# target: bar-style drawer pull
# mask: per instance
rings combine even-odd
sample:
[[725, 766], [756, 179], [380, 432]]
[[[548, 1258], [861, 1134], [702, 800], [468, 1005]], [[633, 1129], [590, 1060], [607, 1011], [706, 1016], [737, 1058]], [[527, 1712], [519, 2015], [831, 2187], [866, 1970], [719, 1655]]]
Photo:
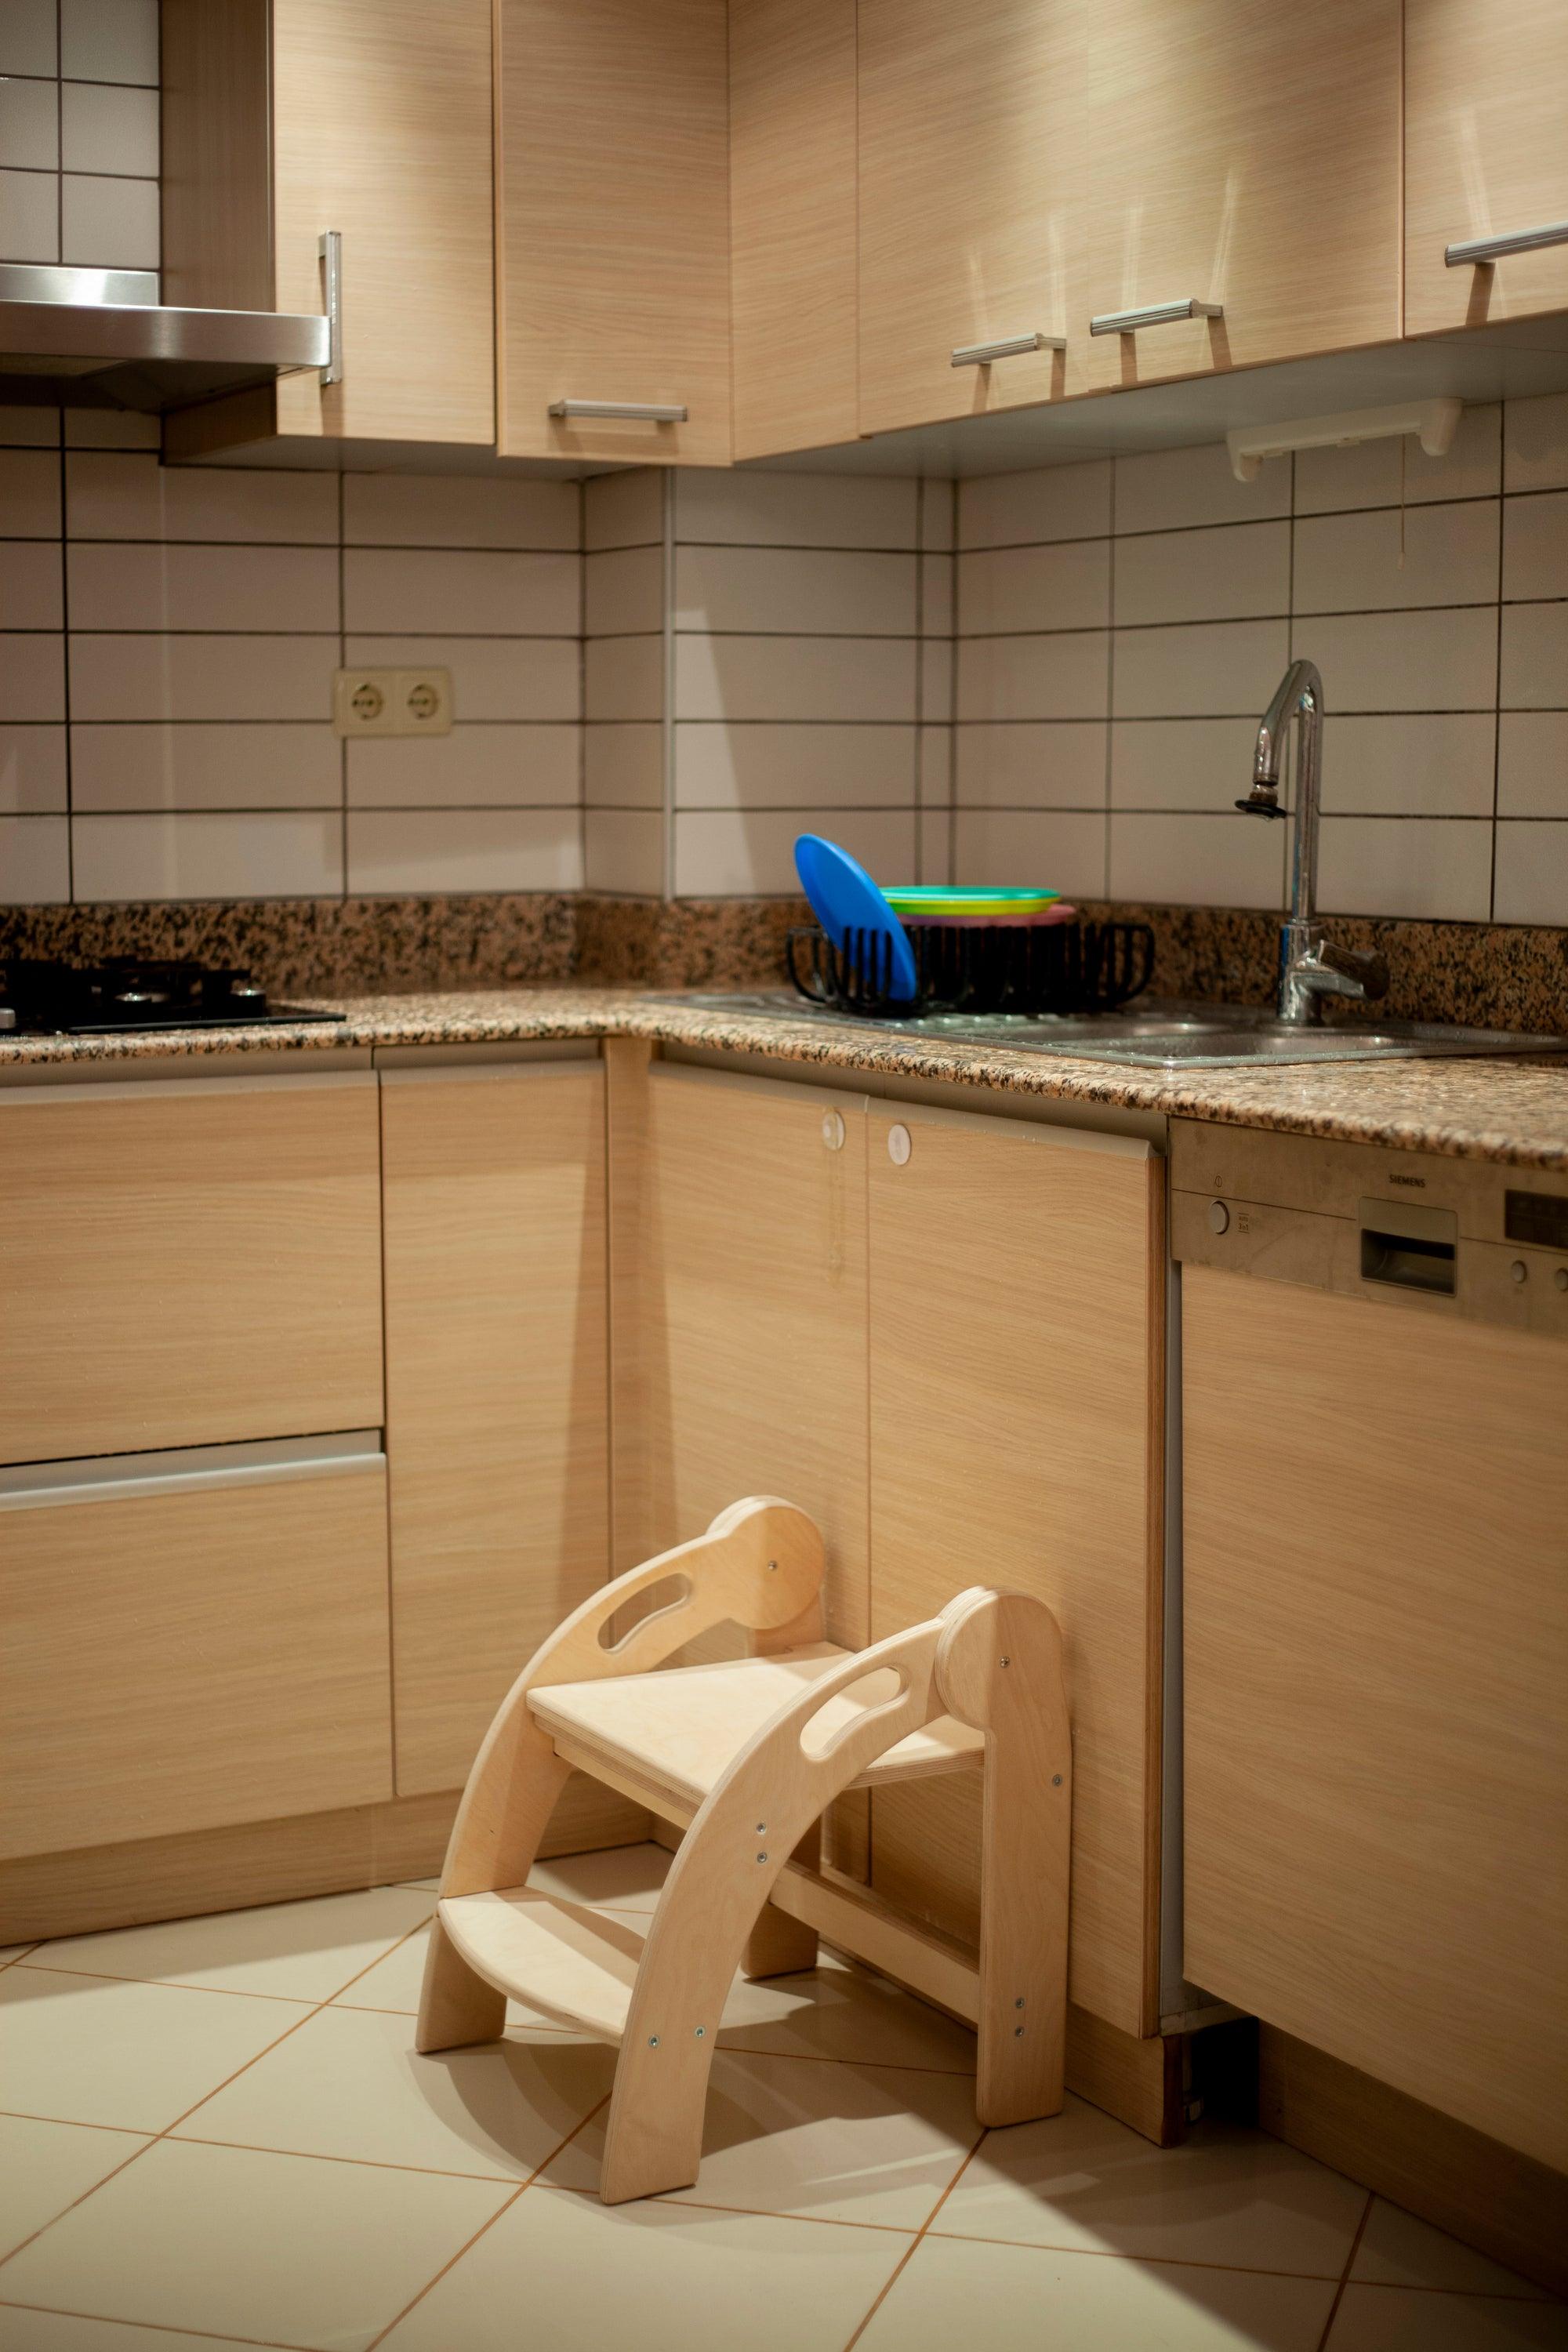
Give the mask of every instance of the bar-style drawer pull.
[[1528, 229], [1449, 244], [1445, 252], [1446, 265], [1450, 268], [1489, 264], [1517, 254], [1568, 243], [1568, 220]]
[[321, 271], [324, 310], [329, 330], [329, 353], [326, 365], [320, 371], [320, 384], [323, 389], [342, 382], [343, 374], [342, 288], [342, 234], [329, 229], [319, 237], [318, 257]]
[[952, 348], [950, 364], [954, 368], [971, 365], [988, 365], [999, 360], [1043, 349], [1064, 352], [1067, 339], [1037, 331], [989, 342]]
[[552, 417], [569, 419], [615, 419], [657, 423], [683, 423], [688, 421], [689, 410], [685, 404], [561, 399], [550, 404], [548, 413]]
[[1193, 297], [1178, 300], [1092, 317], [1089, 332], [1093, 335], [1123, 334], [1135, 332], [1144, 328], [1194, 318], [1221, 318], [1224, 314], [1224, 305], [1205, 302]]

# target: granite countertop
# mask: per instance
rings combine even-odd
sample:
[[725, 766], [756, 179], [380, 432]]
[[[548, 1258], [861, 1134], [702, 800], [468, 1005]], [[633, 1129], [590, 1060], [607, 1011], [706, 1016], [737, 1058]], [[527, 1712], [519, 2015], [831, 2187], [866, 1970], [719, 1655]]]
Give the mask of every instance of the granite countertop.
[[186, 1055], [304, 1053], [350, 1046], [433, 1045], [621, 1035], [766, 1054], [786, 1060], [1151, 1111], [1162, 1114], [1568, 1171], [1568, 1057], [1410, 1060], [1194, 1070], [1177, 1076], [1089, 1058], [1042, 1056], [994, 1047], [717, 1010], [679, 996], [608, 987], [517, 987], [336, 999], [312, 995], [311, 1003], [346, 1015], [342, 1026], [277, 1025], [77, 1038], [30, 1036], [0, 1040], [0, 1071], [38, 1064], [124, 1063]]

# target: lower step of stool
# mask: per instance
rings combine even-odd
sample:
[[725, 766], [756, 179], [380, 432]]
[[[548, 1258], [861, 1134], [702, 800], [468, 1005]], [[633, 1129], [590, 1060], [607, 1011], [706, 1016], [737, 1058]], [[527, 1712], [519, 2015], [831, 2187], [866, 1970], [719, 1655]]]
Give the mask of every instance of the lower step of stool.
[[646, 1922], [613, 1918], [526, 1886], [443, 1900], [437, 1906], [439, 1922], [465, 1961], [493, 1988], [553, 2019], [616, 2046], [622, 2040], [646, 1934]]

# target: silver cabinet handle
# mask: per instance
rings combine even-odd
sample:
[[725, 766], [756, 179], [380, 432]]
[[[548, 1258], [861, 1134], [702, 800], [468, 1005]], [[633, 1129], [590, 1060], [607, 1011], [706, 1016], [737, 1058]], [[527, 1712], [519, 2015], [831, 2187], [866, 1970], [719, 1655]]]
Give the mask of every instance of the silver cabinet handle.
[[329, 345], [327, 363], [320, 372], [320, 384], [324, 388], [342, 381], [342, 235], [334, 229], [323, 233], [319, 239], [319, 257], [322, 269], [324, 309], [328, 323]]
[[954, 368], [970, 365], [988, 365], [998, 360], [1042, 349], [1064, 351], [1067, 339], [1037, 331], [990, 342], [952, 348], [950, 364]]
[[1445, 260], [1448, 268], [1489, 264], [1515, 254], [1568, 243], [1568, 220], [1511, 233], [1454, 243], [1446, 247]]
[[683, 423], [688, 421], [689, 410], [685, 404], [561, 399], [549, 404], [549, 415], [559, 418], [617, 419], [659, 423]]
[[1091, 335], [1124, 334], [1164, 323], [1194, 318], [1221, 318], [1224, 314], [1224, 305], [1205, 302], [1194, 297], [1128, 310], [1100, 315], [1090, 319]]

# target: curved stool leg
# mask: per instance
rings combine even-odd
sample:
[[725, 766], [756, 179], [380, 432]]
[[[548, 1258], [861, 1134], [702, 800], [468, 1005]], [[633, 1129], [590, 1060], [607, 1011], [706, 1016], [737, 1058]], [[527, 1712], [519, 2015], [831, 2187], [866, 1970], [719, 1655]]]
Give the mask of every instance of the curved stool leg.
[[[748, 1982], [810, 1970], [817, 1965], [818, 1939], [816, 1930], [769, 1906], [764, 1906], [748, 1938], [740, 1972]], [[821, 1823], [814, 1824], [795, 1848], [792, 1859], [813, 1870], [820, 1866]]]
[[428, 2053], [500, 2039], [505, 2027], [506, 1997], [476, 1974], [453, 1946], [437, 1918], [430, 1930], [415, 2042], [417, 2052]]

